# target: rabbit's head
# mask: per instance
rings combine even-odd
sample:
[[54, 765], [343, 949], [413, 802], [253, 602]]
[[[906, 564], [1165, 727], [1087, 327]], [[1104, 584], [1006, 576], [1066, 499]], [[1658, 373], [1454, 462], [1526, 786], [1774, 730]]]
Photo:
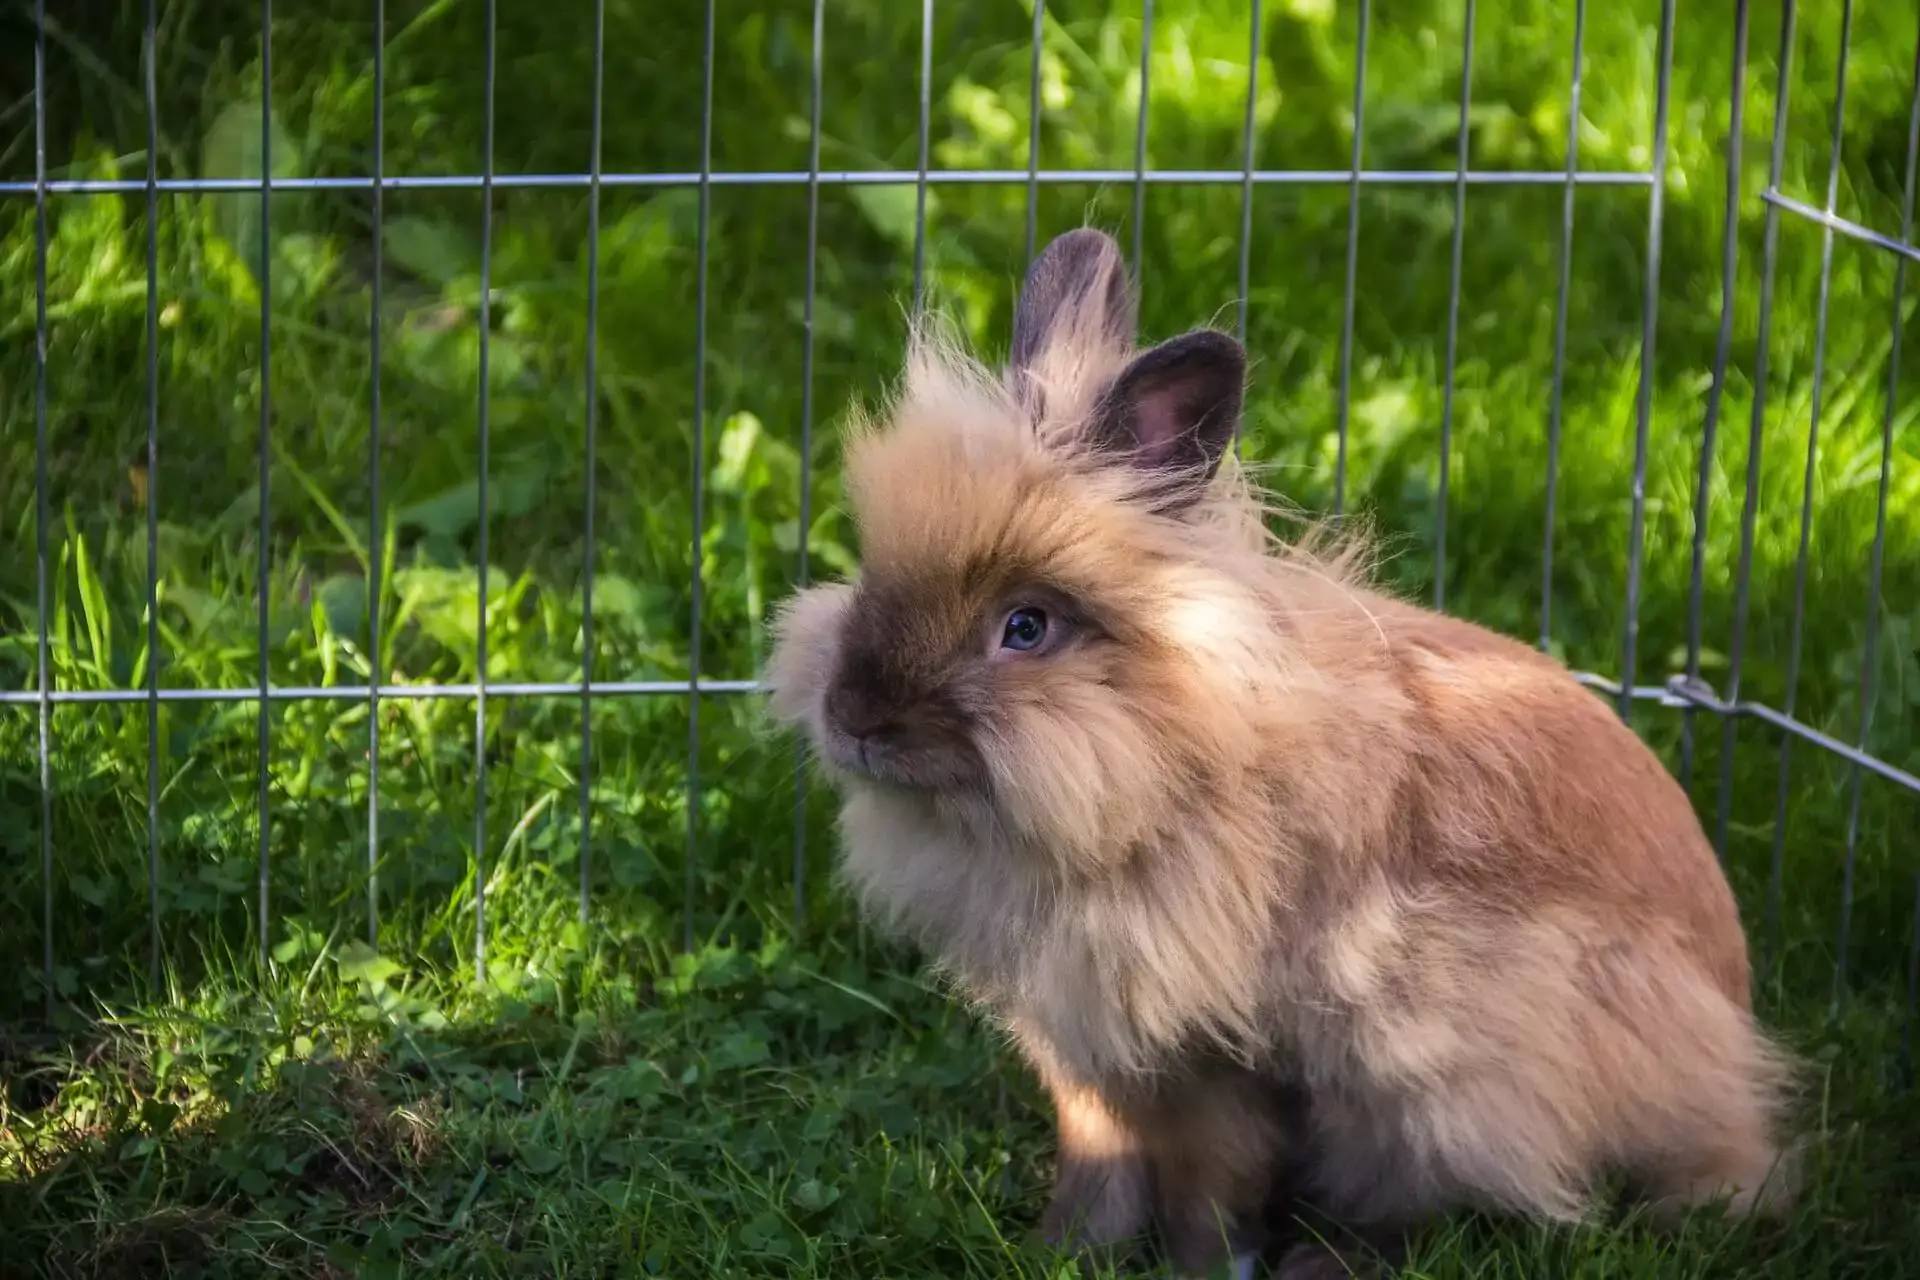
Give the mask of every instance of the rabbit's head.
[[1086, 228], [1055, 239], [1032, 265], [1017, 307], [1009, 365], [1001, 376], [986, 371], [925, 325], [916, 332], [903, 389], [881, 421], [857, 423], [848, 440], [844, 477], [863, 552], [855, 581], [807, 589], [785, 608], [767, 675], [775, 715], [799, 726], [843, 789], [879, 789], [973, 833], [1092, 871], [1212, 804], [1247, 772], [1261, 745], [1250, 703], [1287, 665], [1277, 657], [1264, 522], [1228, 454], [1240, 418], [1246, 359], [1233, 337], [1203, 329], [1137, 351], [1133, 287], [1111, 238]]

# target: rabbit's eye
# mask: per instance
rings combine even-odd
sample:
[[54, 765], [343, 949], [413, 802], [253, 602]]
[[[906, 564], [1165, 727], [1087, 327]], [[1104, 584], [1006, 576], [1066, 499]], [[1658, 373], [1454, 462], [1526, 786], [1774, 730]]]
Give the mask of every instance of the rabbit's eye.
[[1004, 625], [1001, 648], [1018, 652], [1030, 651], [1038, 647], [1047, 636], [1049, 625], [1046, 613], [1038, 608], [1024, 607], [1016, 609], [1009, 614]]

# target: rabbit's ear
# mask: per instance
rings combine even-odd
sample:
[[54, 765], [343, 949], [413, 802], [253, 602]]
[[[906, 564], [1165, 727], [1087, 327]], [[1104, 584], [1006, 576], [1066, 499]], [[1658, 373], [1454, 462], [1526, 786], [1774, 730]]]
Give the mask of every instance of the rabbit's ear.
[[1151, 348], [1137, 356], [1108, 387], [1087, 424], [1085, 443], [1166, 481], [1166, 486], [1150, 486], [1168, 508], [1187, 505], [1214, 474], [1240, 422], [1246, 369], [1245, 351], [1234, 338], [1214, 330], [1196, 330]]
[[1135, 340], [1136, 300], [1120, 250], [1110, 236], [1094, 228], [1082, 228], [1061, 235], [1048, 244], [1030, 266], [1016, 307], [1009, 366], [1015, 376], [1059, 363], [1081, 365], [1094, 358], [1130, 351]]

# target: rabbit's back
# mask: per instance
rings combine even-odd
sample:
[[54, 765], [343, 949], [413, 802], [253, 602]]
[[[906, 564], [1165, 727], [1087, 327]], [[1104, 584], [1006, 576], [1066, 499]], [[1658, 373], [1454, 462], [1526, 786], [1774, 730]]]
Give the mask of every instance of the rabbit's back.
[[1561, 663], [1527, 646], [1462, 620], [1388, 600], [1372, 610], [1387, 640], [1389, 676], [1404, 696], [1401, 799], [1379, 855], [1390, 878], [1410, 888], [1451, 894], [1485, 908], [1529, 915], [1569, 910], [1601, 920], [1615, 938], [1651, 931], [1672, 937], [1731, 999], [1745, 1009], [1749, 1000], [1748, 954], [1737, 906], [1687, 795], [1651, 750], [1598, 694], [1580, 685]]
[[1391, 601], [1366, 602], [1376, 643], [1352, 674], [1357, 690], [1380, 680], [1400, 693], [1398, 726], [1354, 761], [1392, 795], [1389, 821], [1365, 848], [1314, 864], [1299, 912], [1278, 942], [1277, 1061], [1305, 1078], [1310, 1141], [1300, 1150], [1301, 1179], [1333, 1210], [1390, 1222], [1462, 1203], [1565, 1219], [1581, 1216], [1600, 1178], [1622, 1172], [1654, 1200], [1682, 1202], [1734, 1185], [1753, 1193], [1771, 1174], [1787, 1065], [1750, 1019], [1747, 951], [1735, 903], [1684, 792], [1612, 709], [1553, 660], [1476, 626]]

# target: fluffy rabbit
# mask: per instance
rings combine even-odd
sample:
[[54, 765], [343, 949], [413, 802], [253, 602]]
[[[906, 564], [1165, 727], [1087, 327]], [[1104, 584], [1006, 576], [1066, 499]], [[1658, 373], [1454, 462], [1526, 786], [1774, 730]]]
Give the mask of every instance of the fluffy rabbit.
[[[1456, 1206], [1576, 1221], [1609, 1176], [1666, 1211], [1724, 1197], [1741, 1212], [1783, 1195], [1775, 1165], [1787, 1066], [1750, 1017], [1748, 955], [1734, 900], [1685, 796], [1636, 736], [1553, 660], [1483, 629], [1370, 592], [1354, 557], [1277, 543], [1229, 451], [1241, 409], [1246, 356], [1232, 337], [1203, 329], [1136, 351], [1134, 291], [1112, 239], [1086, 228], [1056, 239], [1032, 266], [1017, 308], [1009, 368], [992, 375], [924, 325], [915, 333], [906, 380], [883, 422], [857, 423], [847, 444], [845, 483], [864, 547], [857, 581], [808, 589], [787, 604], [767, 674], [775, 716], [800, 727], [842, 794], [843, 874], [871, 914], [917, 941], [1022, 1050], [1058, 1107], [1058, 1176], [1042, 1229], [1053, 1240], [1105, 1246], [1156, 1224], [1175, 1268], [1189, 1273], [1283, 1249], [1282, 1209], [1305, 1203], [1381, 1242]], [[1282, 1275], [1308, 1275], [1338, 1262], [1323, 1246], [1297, 1242], [1280, 1257]]]

